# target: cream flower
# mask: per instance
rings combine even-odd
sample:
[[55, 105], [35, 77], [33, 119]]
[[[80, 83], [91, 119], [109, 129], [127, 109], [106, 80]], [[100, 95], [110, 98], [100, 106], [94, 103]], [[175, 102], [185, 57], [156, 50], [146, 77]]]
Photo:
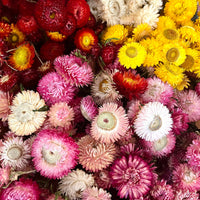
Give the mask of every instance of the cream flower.
[[168, 108], [161, 103], [159, 102], [150, 102], [143, 106], [141, 110], [140, 110], [134, 123], [134, 126], [136, 134], [147, 141], [155, 141], [160, 139], [169, 133], [172, 127], [173, 121], [169, 112]]
[[47, 112], [45, 111], [39, 111], [39, 109], [43, 108], [45, 105], [45, 101], [42, 99], [40, 99], [39, 93], [32, 91], [27, 90], [29, 91], [23, 91], [15, 96], [12, 103], [11, 109], [11, 113], [8, 117], [8, 123], [9, 127], [13, 133], [14, 132], [17, 135], [22, 136], [26, 135], [30, 135], [36, 131], [43, 123], [46, 117]]

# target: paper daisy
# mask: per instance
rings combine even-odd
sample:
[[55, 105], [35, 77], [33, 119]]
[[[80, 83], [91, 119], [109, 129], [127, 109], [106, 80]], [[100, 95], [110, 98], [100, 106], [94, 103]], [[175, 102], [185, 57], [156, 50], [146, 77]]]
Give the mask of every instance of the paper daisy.
[[9, 166], [15, 169], [18, 168], [18, 169], [22, 169], [27, 166], [31, 157], [31, 152], [30, 145], [25, 141], [23, 141], [22, 137], [11, 137], [9, 138], [3, 142], [3, 145], [0, 150], [1, 154], [0, 155], [0, 160], [1, 160], [3, 165], [5, 166]]
[[141, 96], [142, 101], [145, 103], [152, 102], [156, 101], [161, 103], [165, 105], [167, 105], [169, 103], [170, 99], [173, 95], [173, 88], [167, 83], [165, 83], [158, 78], [154, 76], [153, 78], [148, 78], [147, 80], [147, 84], [148, 84], [147, 88], [143, 94]]
[[115, 144], [108, 144], [100, 143], [98, 142], [89, 135], [87, 135], [83, 137], [78, 141], [79, 151], [80, 151], [79, 156], [79, 163], [87, 170], [94, 172], [96, 172], [106, 168], [114, 161], [117, 150]]
[[92, 175], [85, 172], [83, 170], [77, 169], [78, 170], [74, 170], [64, 177], [59, 181], [59, 191], [64, 195], [71, 200], [75, 200], [80, 198], [82, 197], [82, 193], [86, 188], [94, 186], [94, 179]]
[[199, 194], [195, 191], [196, 192], [191, 192], [188, 190], [179, 190], [177, 191], [176, 191], [175, 195], [174, 200], [182, 200], [186, 199], [197, 200], [199, 199]]
[[66, 82], [70, 83], [71, 85], [75, 85], [76, 87], [80, 87], [87, 86], [91, 84], [93, 80], [93, 72], [91, 67], [88, 62], [83, 61], [82, 59], [73, 55], [63, 55], [65, 56], [60, 56], [55, 59], [54, 62], [55, 68], [58, 73], [59, 74], [64, 78]]
[[8, 92], [6, 92], [0, 91], [0, 119], [3, 121], [7, 121], [8, 117], [8, 116], [10, 113], [10, 107], [12, 100], [12, 95]]
[[199, 113], [197, 108], [199, 108], [200, 104], [200, 98], [194, 90], [188, 90], [186, 91], [181, 91], [177, 93], [177, 98], [178, 102], [177, 103], [179, 108], [181, 108], [184, 113], [188, 114], [189, 123], [190, 122], [194, 122], [200, 120], [200, 113]]
[[186, 162], [185, 164], [181, 164], [172, 172], [173, 176], [172, 177], [173, 183], [175, 187], [184, 190], [189, 190], [190, 192], [194, 192], [200, 189], [200, 173], [198, 169], [199, 168], [189, 166]]
[[124, 135], [128, 128], [129, 124], [128, 118], [123, 107], [118, 105], [114, 103], [106, 103], [101, 107], [99, 108], [99, 112], [97, 116], [93, 119], [92, 123], [91, 132], [92, 137], [95, 139], [105, 143], [110, 143], [114, 142], [118, 140]]
[[69, 103], [73, 98], [75, 94], [75, 88], [65, 81], [58, 73], [54, 72], [50, 72], [43, 76], [39, 81], [37, 88], [37, 90], [42, 97], [45, 101], [47, 105], [51, 105], [60, 102], [64, 102]]
[[71, 169], [74, 168], [77, 163], [78, 150], [78, 146], [77, 145], [72, 138], [68, 137], [66, 133], [57, 131], [56, 129], [47, 129], [39, 132], [39, 133], [34, 141], [32, 146], [32, 150], [31, 154], [33, 158], [33, 162], [36, 170], [40, 172], [41, 175], [47, 177], [51, 179], [55, 179], [57, 178], [59, 179], [68, 174]]
[[92, 121], [92, 120], [98, 113], [98, 109], [92, 97], [88, 95], [88, 96], [82, 98], [80, 106], [80, 109], [82, 114], [88, 121]]
[[151, 102], [144, 105], [139, 112], [135, 121], [134, 124], [135, 131], [138, 136], [146, 140], [147, 141], [153, 141], [161, 139], [163, 137], [168, 134], [172, 127], [173, 121], [169, 112], [168, 108], [161, 103], [159, 102]]
[[100, 105], [104, 103], [113, 102], [117, 102], [122, 96], [117, 92], [114, 83], [113, 85], [112, 75], [110, 74], [108, 74], [101, 72], [98, 74], [97, 74], [92, 84], [91, 89], [91, 94], [95, 102], [96, 103]]
[[143, 140], [142, 144], [146, 150], [154, 156], [159, 157], [161, 157], [166, 156], [171, 153], [175, 146], [176, 140], [176, 139], [173, 133], [171, 131], [169, 134], [162, 137], [161, 139], [153, 141], [147, 141]]
[[140, 157], [136, 155], [130, 155], [127, 157], [123, 156], [115, 161], [110, 169], [111, 179], [113, 181], [112, 185], [118, 190], [118, 195], [122, 198], [129, 198], [130, 200], [137, 199], [141, 198], [142, 197], [149, 192], [151, 188], [153, 175], [151, 171], [150, 166]]
[[15, 181], [12, 185], [7, 188], [3, 190], [2, 191], [0, 195], [0, 199], [9, 200], [19, 199], [22, 200], [36, 200], [40, 199], [40, 195], [41, 191], [40, 191], [39, 187], [36, 182], [30, 179], [21, 178], [19, 181]]
[[144, 47], [138, 43], [134, 42], [132, 42], [130, 43], [124, 44], [119, 50], [118, 56], [120, 64], [124, 65], [128, 70], [130, 68], [135, 69], [136, 67], [140, 67], [143, 63], [146, 57], [146, 51]]
[[93, 187], [89, 188], [89, 187], [85, 189], [82, 193], [82, 200], [92, 200], [90, 199], [95, 200], [111, 200], [111, 194], [101, 188]]
[[67, 128], [70, 127], [72, 120], [73, 122], [74, 117], [74, 113], [73, 108], [70, 107], [67, 103], [63, 102], [58, 102], [60, 103], [55, 103], [55, 104], [51, 106], [48, 112], [48, 115], [50, 123], [55, 127], [57, 127], [58, 126]]
[[11, 114], [8, 117], [8, 123], [9, 127], [13, 133], [14, 132], [17, 135], [22, 136], [26, 135], [30, 135], [36, 131], [43, 123], [46, 117], [47, 112], [45, 111], [38, 111], [46, 105], [43, 99], [41, 99], [39, 93], [31, 90], [27, 90], [26, 92], [25, 90], [20, 93], [17, 93], [12, 102], [11, 110]]
[[173, 0], [169, 0], [165, 5], [164, 11], [165, 15], [170, 17], [172, 19], [178, 24], [183, 24], [193, 17], [195, 14], [197, 7], [197, 1], [195, 0], [189, 1], [177, 0], [175, 3]]
[[109, 40], [111, 41], [109, 42], [112, 42], [116, 44], [123, 44], [123, 43], [126, 39], [126, 38], [128, 35], [128, 29], [123, 26], [123, 25], [118, 24], [116, 25], [110, 26], [105, 29], [103, 33], [102, 38], [103, 43], [104, 43]]
[[120, 17], [122, 17], [126, 12], [126, 6], [124, 2], [125, 1], [117, 0], [100, 0], [103, 5], [102, 6], [102, 10], [101, 17], [103, 21], [106, 21], [108, 26], [110, 26], [114, 25], [119, 24]]

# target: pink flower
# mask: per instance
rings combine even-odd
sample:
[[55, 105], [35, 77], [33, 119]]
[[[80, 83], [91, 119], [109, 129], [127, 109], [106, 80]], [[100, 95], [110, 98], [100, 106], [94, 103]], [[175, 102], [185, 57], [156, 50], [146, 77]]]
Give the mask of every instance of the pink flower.
[[177, 96], [178, 100], [178, 107], [182, 109], [184, 113], [188, 114], [189, 123], [190, 122], [194, 122], [200, 120], [200, 114], [199, 110], [200, 104], [200, 96], [193, 90], [185, 90], [187, 91], [182, 91], [178, 92]]
[[0, 168], [0, 189], [3, 185], [7, 185], [10, 179], [10, 177], [11, 167], [8, 166]]
[[63, 55], [65, 56], [60, 56], [55, 59], [54, 62], [55, 68], [58, 73], [64, 78], [66, 82], [68, 82], [72, 85], [74, 85], [78, 87], [81, 87], [89, 85], [92, 83], [94, 75], [91, 67], [87, 62], [83, 62], [82, 59], [73, 55]]
[[41, 78], [38, 84], [37, 90], [42, 97], [45, 101], [47, 105], [51, 105], [56, 103], [59, 102], [64, 102], [68, 103], [72, 100], [74, 96], [75, 88], [68, 83], [66, 83], [64, 79], [57, 73], [55, 72], [50, 72], [52, 73], [48, 73]]
[[93, 187], [90, 188], [90, 187], [86, 188], [82, 193], [82, 200], [111, 200], [111, 194], [107, 192], [101, 188]]
[[99, 171], [95, 173], [94, 172], [94, 177], [95, 181], [99, 187], [104, 189], [108, 189], [110, 188], [112, 183], [108, 167], [107, 169], [101, 170], [103, 171]]
[[200, 140], [198, 139], [195, 140], [194, 139], [188, 148], [187, 147], [186, 157], [188, 161], [188, 164], [191, 166], [195, 166], [193, 167], [197, 166], [200, 167]]
[[188, 127], [188, 122], [189, 122], [188, 117], [189, 116], [185, 113], [179, 108], [175, 109], [174, 109], [172, 113], [173, 125], [172, 131], [177, 135], [178, 135], [182, 132], [187, 131]]
[[0, 195], [0, 199], [5, 200], [14, 200], [18, 199], [23, 200], [37, 200], [41, 198], [39, 198], [40, 192], [39, 188], [36, 182], [30, 179], [21, 178], [19, 181], [15, 181], [12, 185], [11, 184], [8, 188], [4, 189]]
[[50, 123], [55, 127], [59, 127], [58, 126], [62, 127], [69, 128], [74, 118], [74, 113], [73, 109], [69, 106], [68, 105], [67, 103], [63, 102], [58, 102], [60, 103], [56, 103], [50, 107], [50, 109], [48, 113]]
[[195, 191], [196, 192], [191, 192], [188, 190], [179, 190], [177, 191], [176, 191], [174, 200], [199, 200], [199, 194]]
[[78, 142], [80, 154], [79, 152], [79, 163], [87, 170], [94, 172], [104, 169], [107, 167], [114, 161], [117, 150], [115, 144], [108, 144], [100, 143], [94, 139], [89, 135], [82, 137]]
[[90, 97], [89, 95], [87, 96], [82, 98], [80, 108], [82, 114], [88, 121], [92, 121], [92, 120], [98, 113], [98, 108], [95, 103], [91, 95]]
[[101, 107], [99, 109], [99, 114], [94, 118], [92, 122], [91, 133], [92, 137], [95, 139], [105, 143], [111, 143], [120, 139], [128, 129], [129, 125], [128, 117], [126, 116], [125, 109], [121, 106], [119, 106], [115, 103], [106, 103]]
[[150, 166], [140, 157], [136, 155], [130, 155], [127, 157], [123, 156], [115, 161], [112, 166], [110, 172], [113, 186], [118, 190], [118, 195], [122, 198], [128, 198], [131, 200], [137, 199], [143, 196], [149, 192], [152, 184], [153, 175], [151, 171]]
[[58, 130], [54, 129], [48, 129], [40, 131], [33, 143], [32, 148], [32, 154], [34, 165], [36, 170], [40, 172], [41, 175], [52, 179], [61, 178], [66, 175], [67, 175], [69, 171], [73, 168], [74, 168], [77, 163], [78, 153], [79, 153], [78, 148], [78, 146], [71, 137], [67, 136], [67, 134], [63, 132], [59, 132]]
[[174, 196], [172, 186], [166, 183], [166, 180], [162, 179], [161, 181], [157, 181], [156, 183], [151, 190], [150, 193], [153, 198], [153, 199], [158, 200], [170, 200], [174, 199]]
[[192, 167], [185, 163], [186, 164], [181, 164], [173, 170], [172, 177], [174, 185], [176, 188], [184, 190], [188, 190], [192, 192], [196, 191], [200, 189], [200, 172], [198, 168]]
[[167, 83], [162, 82], [160, 79], [154, 76], [153, 78], [148, 78], [147, 80], [148, 84], [147, 88], [143, 94], [142, 93], [141, 98], [145, 103], [157, 101], [157, 102], [161, 102], [162, 104], [167, 105], [170, 100], [170, 99], [173, 95], [173, 88]]

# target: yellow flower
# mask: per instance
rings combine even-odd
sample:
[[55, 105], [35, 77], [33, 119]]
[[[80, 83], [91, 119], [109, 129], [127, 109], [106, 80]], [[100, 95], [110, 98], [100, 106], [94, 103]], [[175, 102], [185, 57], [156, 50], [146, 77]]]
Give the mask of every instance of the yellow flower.
[[176, 24], [175, 23], [170, 17], [166, 16], [161, 16], [160, 15], [159, 20], [157, 24], [157, 29], [160, 30], [167, 29], [165, 28], [172, 29], [176, 29]]
[[28, 43], [25, 43], [21, 45], [17, 47], [17, 48], [9, 58], [8, 62], [12, 65], [12, 67], [20, 71], [22, 71], [31, 67], [34, 61], [35, 52], [34, 51], [34, 47]]
[[55, 41], [61, 42], [65, 40], [66, 38], [66, 36], [58, 32], [54, 32], [46, 31], [47, 36], [52, 40]]
[[146, 57], [146, 51], [144, 47], [140, 44], [135, 42], [130, 42], [132, 43], [127, 43], [120, 48], [118, 54], [119, 62], [123, 65], [128, 69], [130, 68], [135, 69], [136, 67], [142, 65]]
[[186, 57], [186, 53], [184, 48], [178, 43], [168, 43], [164, 45], [163, 48], [162, 53], [163, 51], [163, 62], [169, 62], [174, 64], [178, 66], [179, 65], [180, 65], [185, 61]]
[[164, 12], [166, 16], [168, 16], [178, 24], [183, 24], [193, 17], [195, 15], [197, 7], [197, 0], [187, 0], [189, 1], [183, 0], [179, 0], [173, 1], [175, 0], [169, 0], [165, 5]]
[[172, 87], [176, 88], [176, 86], [182, 82], [184, 77], [184, 69], [181, 68], [177, 66], [172, 63], [164, 63], [166, 64], [161, 63], [158, 67], [156, 67], [154, 72], [156, 76], [162, 80], [164, 82], [168, 82]]
[[179, 83], [176, 87], [176, 89], [181, 90], [183, 90], [185, 88], [189, 88], [187, 87], [191, 84], [189, 84], [190, 81], [186, 75], [185, 74], [183, 79], [182, 82]]
[[13, 24], [11, 24], [11, 31], [7, 39], [8, 43], [9, 43], [13, 46], [16, 46], [21, 43], [25, 40], [25, 35]]
[[200, 66], [199, 60], [200, 56], [200, 55], [199, 51], [195, 50], [196, 49], [186, 48], [186, 57], [185, 61], [179, 66], [181, 67], [187, 71], [193, 72], [194, 70]]
[[151, 37], [151, 34], [152, 30], [150, 25], [146, 23], [138, 25], [135, 29], [134, 27], [133, 34], [133, 39], [137, 42], [138, 42], [149, 37]]
[[104, 44], [107, 40], [111, 40], [109, 41], [112, 42], [116, 44], [121, 44], [125, 41], [127, 36], [128, 36], [128, 29], [123, 26], [124, 25], [117, 25], [111, 26], [106, 29], [102, 36], [102, 41]]
[[147, 53], [145, 60], [143, 64], [144, 66], [149, 67], [157, 65], [161, 59], [161, 50], [159, 42], [156, 39], [152, 38], [148, 38], [145, 40], [140, 41], [140, 43], [145, 49]]

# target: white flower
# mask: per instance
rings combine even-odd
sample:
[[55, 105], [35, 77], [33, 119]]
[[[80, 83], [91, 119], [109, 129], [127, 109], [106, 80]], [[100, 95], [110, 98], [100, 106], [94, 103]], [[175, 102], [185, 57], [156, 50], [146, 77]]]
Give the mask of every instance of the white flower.
[[161, 103], [159, 102], [150, 102], [142, 107], [142, 109], [140, 110], [134, 123], [135, 130], [137, 135], [147, 141], [153, 141], [161, 139], [163, 137], [169, 133], [172, 127], [173, 121], [169, 112], [168, 108]]
[[30, 91], [22, 91], [22, 93], [19, 93], [14, 97], [11, 108], [11, 113], [8, 117], [8, 124], [11, 131], [20, 136], [29, 135], [35, 132], [43, 123], [46, 117], [47, 112], [45, 111], [37, 111], [40, 109], [45, 106], [45, 102], [42, 98], [41, 100], [38, 92]]
[[114, 25], [119, 24], [120, 18], [121, 17], [125, 15], [127, 10], [126, 7], [124, 0], [100, 0], [103, 5], [103, 9], [101, 15], [102, 20], [107, 22], [107, 25], [110, 26]]
[[3, 165], [13, 167], [11, 168], [17, 169], [15, 168], [22, 169], [28, 165], [29, 160], [31, 157], [31, 152], [30, 154], [31, 149], [29, 144], [25, 141], [22, 140], [22, 137], [12, 137], [10, 138], [9, 138], [3, 142], [3, 145], [1, 149], [0, 156], [0, 160], [1, 160]]
[[62, 194], [67, 196], [70, 200], [75, 200], [81, 198], [83, 190], [84, 191], [87, 187], [91, 187], [95, 184], [94, 179], [92, 175], [85, 172], [83, 170], [77, 169], [78, 170], [74, 170], [66, 176], [61, 179], [59, 183], [59, 189]]

